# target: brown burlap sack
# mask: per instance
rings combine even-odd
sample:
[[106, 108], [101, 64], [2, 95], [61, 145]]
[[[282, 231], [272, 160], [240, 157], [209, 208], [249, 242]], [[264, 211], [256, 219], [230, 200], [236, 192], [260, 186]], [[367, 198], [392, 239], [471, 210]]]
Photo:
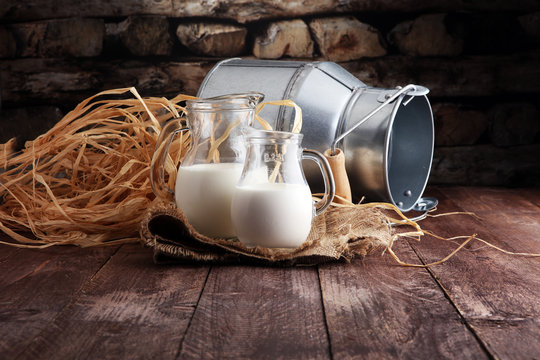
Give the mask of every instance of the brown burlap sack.
[[357, 256], [363, 256], [376, 249], [389, 246], [392, 235], [392, 230], [385, 216], [378, 209], [359, 206], [330, 206], [325, 212], [314, 219], [309, 237], [303, 245], [295, 249], [248, 248], [237, 240], [216, 239], [207, 237], [199, 233], [189, 224], [181, 211], [173, 204], [160, 201], [156, 201], [146, 214], [141, 224], [141, 239], [146, 246], [153, 248], [155, 263], [178, 262], [200, 262], [225, 264], [236, 263], [289, 266], [296, 265], [313, 265], [330, 261], [343, 260], [347, 261]]

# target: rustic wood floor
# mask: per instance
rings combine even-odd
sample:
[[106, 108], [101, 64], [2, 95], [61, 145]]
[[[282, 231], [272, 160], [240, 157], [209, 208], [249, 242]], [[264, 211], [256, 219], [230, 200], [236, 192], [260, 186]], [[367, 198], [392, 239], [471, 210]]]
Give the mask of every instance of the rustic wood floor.
[[[373, 255], [349, 264], [335, 263], [316, 267], [284, 268], [233, 266], [159, 266], [153, 264], [148, 250], [136, 245], [95, 249], [60, 247], [41, 250], [26, 250], [0, 246], [0, 358], [5, 359], [298, 359], [398, 358], [433, 359], [536, 359], [540, 358], [540, 258], [509, 256], [477, 243], [472, 244], [445, 263], [428, 269], [400, 267], [390, 256]], [[463, 215], [425, 219], [421, 226], [443, 236], [478, 234], [481, 238], [510, 251], [540, 253], [540, 189], [508, 189], [454, 187], [429, 189], [427, 194], [440, 198], [439, 212], [473, 211], [481, 218]], [[426, 263], [441, 259], [456, 247], [455, 243], [426, 238], [420, 242], [400, 241], [394, 249], [405, 262]]]

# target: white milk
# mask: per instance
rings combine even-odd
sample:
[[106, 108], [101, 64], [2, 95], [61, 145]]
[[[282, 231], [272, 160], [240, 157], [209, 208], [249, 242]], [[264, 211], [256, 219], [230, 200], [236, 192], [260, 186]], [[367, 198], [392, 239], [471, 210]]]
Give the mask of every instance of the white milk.
[[231, 204], [232, 196], [243, 169], [243, 164], [233, 163], [199, 164], [179, 168], [176, 181], [175, 196], [177, 205], [184, 213], [190, 224], [201, 233], [210, 237], [219, 237], [226, 238], [235, 236], [234, 228], [231, 219]]
[[277, 247], [285, 247], [292, 248], [300, 246], [307, 238], [310, 231], [313, 214], [313, 204], [312, 197], [309, 187], [305, 185], [278, 183], [266, 183], [243, 186], [237, 186], [232, 200], [232, 218], [238, 238], [243, 243], [248, 246]]

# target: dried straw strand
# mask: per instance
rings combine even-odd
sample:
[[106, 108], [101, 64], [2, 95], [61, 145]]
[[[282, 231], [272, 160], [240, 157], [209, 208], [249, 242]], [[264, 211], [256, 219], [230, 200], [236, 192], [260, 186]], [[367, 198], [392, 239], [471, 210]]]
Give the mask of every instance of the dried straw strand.
[[[399, 208], [392, 204], [379, 202], [365, 203], [361, 201], [357, 204], [340, 197], [341, 202], [332, 202], [332, 205], [338, 207], [349, 207], [353, 206], [372, 207], [393, 212], [398, 215], [401, 219], [396, 219], [388, 215], [385, 216], [390, 226], [408, 226], [413, 227], [416, 231], [408, 232], [398, 232], [393, 235], [389, 243], [382, 254], [387, 251], [399, 265], [410, 267], [426, 268], [444, 263], [455, 255], [469, 243], [475, 240], [483, 244], [505, 254], [515, 256], [540, 257], [539, 253], [514, 252], [506, 250], [480, 238], [475, 234], [468, 236], [458, 236], [447, 238], [439, 236], [434, 233], [421, 228], [418, 222], [411, 220], [404, 215]], [[462, 243], [458, 243], [456, 248], [449, 254], [442, 259], [428, 264], [414, 264], [403, 262], [393, 250], [394, 243], [401, 238], [413, 238], [419, 242], [423, 235], [428, 235], [443, 241], [451, 241], [465, 239]], [[479, 218], [477, 215], [471, 212], [450, 212], [436, 215], [429, 214], [428, 217], [437, 217], [455, 215], [464, 215], [473, 216]], [[317, 200], [322, 194], [313, 194]]]
[[[284, 106], [293, 107], [295, 110], [295, 115], [291, 132], [296, 133], [300, 133], [302, 126], [302, 111], [300, 107], [295, 103], [291, 100], [280, 100], [276, 101], [269, 101], [258, 104], [256, 108], [255, 116], [256, 120], [260, 123], [264, 130], [272, 131], [273, 129], [271, 125], [265, 120], [259, 116], [260, 111], [266, 106], [269, 105]], [[281, 161], [277, 161], [277, 163], [269, 177], [269, 183], [275, 183], [278, 176], [282, 176], [280, 174]]]
[[208, 164], [212, 159], [215, 163], [219, 163], [219, 152], [218, 148], [227, 139], [234, 128], [241, 124], [241, 119], [239, 119], [229, 125], [221, 136], [217, 139], [212, 139], [211, 144], [208, 155], [206, 161]]
[[[0, 165], [3, 169], [0, 173], [0, 229], [14, 240], [12, 246], [42, 248], [54, 245], [73, 244], [84, 246], [112, 245], [139, 240], [138, 227], [143, 214], [154, 197], [149, 184], [149, 170], [157, 136], [166, 121], [179, 117], [185, 109], [177, 103], [194, 97], [180, 95], [171, 100], [163, 98], [142, 98], [133, 87], [101, 92], [83, 101], [46, 133], [27, 143], [25, 149], [18, 153], [13, 152], [14, 140], [0, 146]], [[179, 145], [171, 146], [171, 156], [165, 170], [169, 176], [169, 181], [175, 177], [176, 167], [172, 159], [182, 159], [190, 141], [181, 141]], [[135, 98], [112, 100], [107, 98], [130, 94]]]

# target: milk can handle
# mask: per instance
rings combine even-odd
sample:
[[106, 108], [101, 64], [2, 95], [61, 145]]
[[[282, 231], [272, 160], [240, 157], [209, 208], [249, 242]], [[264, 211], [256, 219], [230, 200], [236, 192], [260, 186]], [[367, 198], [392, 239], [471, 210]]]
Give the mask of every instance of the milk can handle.
[[411, 95], [411, 99], [410, 99], [402, 104], [407, 105], [411, 101], [414, 96], [418, 96], [427, 94], [430, 90], [425, 87], [419, 85], [409, 84], [404, 87], [398, 87], [396, 92], [392, 95], [387, 97], [386, 101], [366, 115], [350, 128], [337, 137], [335, 139], [331, 146], [331, 154], [336, 155], [337, 144], [358, 127], [378, 112], [387, 105], [394, 101], [400, 96], [404, 94]]
[[177, 118], [175, 120], [168, 122], [162, 129], [158, 137], [151, 163], [150, 172], [150, 185], [155, 195], [163, 199], [170, 200], [174, 198], [174, 190], [167, 185], [165, 181], [165, 165], [169, 152], [170, 145], [177, 134], [188, 129], [187, 127], [183, 127], [181, 123]]
[[328, 206], [330, 205], [334, 198], [335, 194], [335, 185], [333, 175], [330, 167], [328, 162], [324, 156], [317, 151], [309, 149], [304, 149], [303, 151], [302, 158], [305, 159], [311, 160], [317, 163], [322, 173], [324, 181], [325, 193], [322, 199], [315, 204], [316, 215], [318, 215], [325, 211]]

